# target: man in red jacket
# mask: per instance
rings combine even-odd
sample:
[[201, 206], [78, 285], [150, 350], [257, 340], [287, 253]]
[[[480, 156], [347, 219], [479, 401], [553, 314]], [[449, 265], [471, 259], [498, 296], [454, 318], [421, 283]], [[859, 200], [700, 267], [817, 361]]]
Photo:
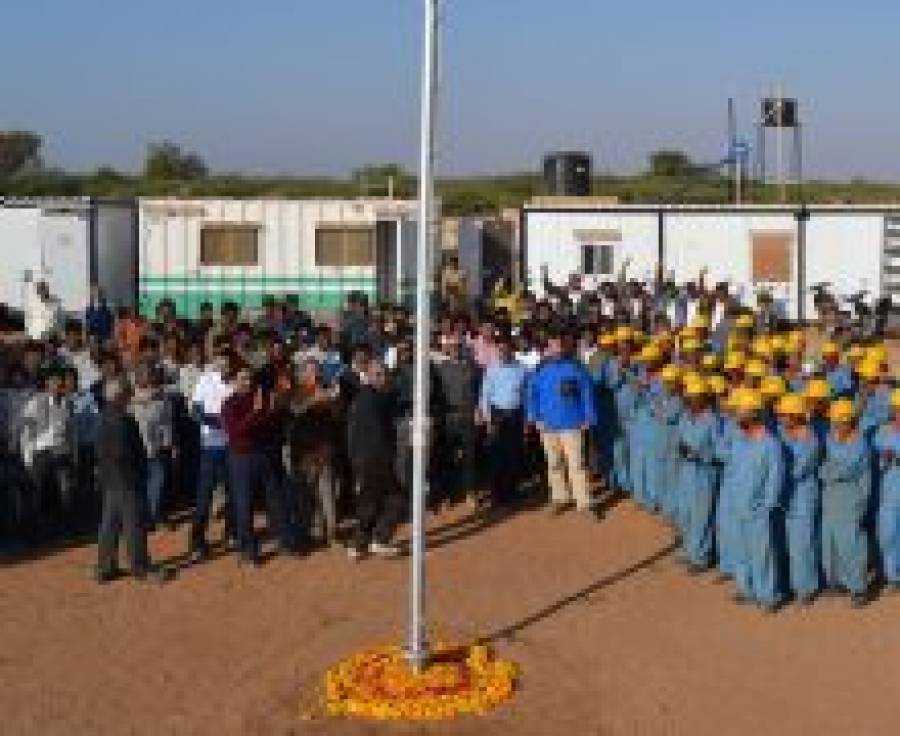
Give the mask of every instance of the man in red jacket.
[[269, 527], [278, 535], [280, 554], [294, 554], [295, 546], [285, 514], [284, 484], [280, 482], [280, 477], [271, 466], [269, 448], [278, 442], [276, 435], [281, 429], [280, 413], [274, 392], [265, 392], [258, 386], [249, 368], [240, 367], [234, 379], [234, 394], [222, 405], [221, 422], [229, 440], [229, 489], [232, 496], [235, 530], [240, 562], [258, 565], [258, 544], [253, 527], [253, 497], [255, 488], [259, 485], [264, 487]]

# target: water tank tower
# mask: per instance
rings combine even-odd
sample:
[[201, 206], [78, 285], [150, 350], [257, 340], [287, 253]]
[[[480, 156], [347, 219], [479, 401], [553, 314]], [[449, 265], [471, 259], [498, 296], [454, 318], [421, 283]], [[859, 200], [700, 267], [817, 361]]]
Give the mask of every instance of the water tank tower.
[[543, 163], [544, 189], [547, 196], [590, 196], [592, 185], [592, 159], [589, 153], [570, 151], [548, 153], [544, 158]]

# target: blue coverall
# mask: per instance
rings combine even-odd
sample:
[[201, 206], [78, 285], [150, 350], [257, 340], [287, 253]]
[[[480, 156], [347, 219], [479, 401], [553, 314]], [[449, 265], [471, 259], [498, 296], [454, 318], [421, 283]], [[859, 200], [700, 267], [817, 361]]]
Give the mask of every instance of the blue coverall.
[[656, 511], [659, 503], [659, 495], [665, 480], [664, 474], [666, 469], [665, 454], [665, 435], [659, 418], [657, 405], [663, 397], [661, 384], [656, 380], [651, 380], [648, 384], [636, 389], [636, 409], [629, 439], [629, 447], [631, 482], [635, 501], [648, 511]]
[[739, 528], [735, 503], [738, 489], [736, 484], [738, 479], [738, 463], [732, 452], [732, 447], [737, 434], [741, 431], [732, 417], [723, 417], [716, 440], [715, 455], [721, 467], [719, 490], [716, 514], [716, 534], [718, 549], [718, 567], [721, 573], [729, 578], [736, 575], [739, 548], [737, 537]]
[[760, 438], [751, 437], [743, 432], [736, 432], [731, 446], [734, 493], [734, 504], [737, 520], [735, 580], [741, 597], [768, 607], [775, 607], [784, 599], [779, 585], [773, 522], [773, 517], [781, 501], [784, 484], [783, 450], [777, 439], [767, 432]]
[[875, 446], [878, 453], [881, 476], [881, 486], [877, 524], [877, 533], [885, 578], [888, 583], [895, 586], [900, 585], [900, 430], [891, 425], [885, 425], [876, 435]]
[[659, 403], [660, 420], [664, 437], [663, 442], [665, 465], [662, 487], [658, 490], [657, 499], [662, 513], [670, 521], [678, 525], [679, 519], [679, 490], [678, 486], [681, 469], [681, 459], [678, 451], [679, 425], [684, 409], [682, 398], [675, 394], [664, 393]]
[[679, 447], [682, 458], [678, 487], [683, 504], [685, 525], [683, 529], [683, 555], [687, 562], [696, 567], [706, 569], [713, 563], [715, 548], [715, 533], [716, 473], [715, 460], [716, 426], [717, 420], [713, 412], [706, 410], [698, 414], [693, 414], [689, 411], [685, 412], [679, 423], [678, 429]]
[[868, 547], [865, 528], [865, 521], [871, 490], [872, 456], [870, 443], [863, 432], [859, 432], [848, 442], [839, 441], [832, 433], [826, 441], [825, 458], [820, 469], [822, 485], [822, 560], [826, 584], [830, 587], [842, 586], [855, 595], [864, 595], [867, 589]]
[[822, 457], [822, 445], [811, 428], [805, 438], [796, 438], [782, 430], [781, 437], [785, 449], [786, 471], [785, 496], [785, 535], [791, 588], [799, 598], [810, 598], [818, 592], [820, 585], [819, 539], [820, 491], [818, 472]]
[[617, 490], [624, 493], [631, 493], [632, 487], [629, 472], [628, 439], [636, 408], [636, 399], [634, 390], [629, 379], [629, 371], [622, 368], [618, 358], [612, 358], [607, 365], [607, 374], [606, 383], [613, 396], [615, 415], [611, 423], [613, 430], [613, 471], [614, 485]]

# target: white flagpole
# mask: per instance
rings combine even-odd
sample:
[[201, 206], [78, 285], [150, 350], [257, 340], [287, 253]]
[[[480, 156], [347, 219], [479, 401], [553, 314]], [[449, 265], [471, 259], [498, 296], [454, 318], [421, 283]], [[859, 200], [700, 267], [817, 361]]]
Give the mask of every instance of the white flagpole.
[[430, 300], [431, 274], [429, 267], [434, 233], [433, 176], [437, 43], [438, 0], [424, 0], [425, 18], [422, 87], [417, 256], [416, 271], [416, 300], [414, 402], [412, 434], [413, 468], [412, 526], [409, 639], [407, 655], [414, 669], [419, 672], [427, 663], [429, 655], [426, 636], [425, 601], [425, 534], [424, 525], [426, 494], [426, 466], [427, 456], [430, 325]]

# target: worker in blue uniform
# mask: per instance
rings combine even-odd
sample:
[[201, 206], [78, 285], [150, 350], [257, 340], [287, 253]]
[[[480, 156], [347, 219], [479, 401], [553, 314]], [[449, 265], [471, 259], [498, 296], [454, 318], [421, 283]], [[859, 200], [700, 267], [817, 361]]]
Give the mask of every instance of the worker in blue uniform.
[[860, 381], [860, 386], [857, 398], [857, 409], [859, 417], [859, 428], [866, 435], [871, 438], [878, 429], [890, 419], [890, 398], [891, 390], [884, 378], [882, 363], [866, 359], [856, 368]]
[[822, 559], [826, 586], [832, 589], [844, 588], [849, 591], [854, 605], [861, 606], [869, 603], [867, 578], [868, 560], [868, 546], [865, 524], [872, 483], [872, 455], [870, 443], [857, 424], [853, 402], [847, 399], [840, 399], [832, 403], [829, 414], [832, 430], [826, 442], [824, 459], [820, 469], [822, 488]]
[[658, 419], [661, 424], [663, 435], [662, 447], [665, 466], [663, 476], [664, 481], [658, 490], [657, 496], [660, 509], [665, 519], [677, 529], [679, 516], [679, 498], [676, 480], [680, 477], [681, 459], [678, 452], [678, 426], [684, 410], [682, 395], [683, 386], [681, 370], [677, 365], [671, 364], [664, 367], [660, 374], [660, 378], [663, 388], [663, 393], [658, 406]]
[[783, 599], [778, 573], [774, 532], [774, 517], [781, 501], [784, 484], [783, 451], [778, 441], [770, 432], [763, 419], [763, 403], [760, 394], [753, 390], [743, 389], [735, 394], [734, 407], [739, 424], [739, 431], [735, 433], [731, 448], [735, 489], [734, 506], [737, 519], [735, 581], [737, 585], [736, 601], [740, 603], [756, 603], [769, 612], [777, 610]]
[[678, 425], [679, 454], [682, 459], [678, 484], [679, 493], [683, 500], [685, 509], [682, 550], [681, 556], [688, 566], [690, 572], [706, 571], [713, 564], [715, 548], [714, 533], [715, 528], [716, 470], [715, 465], [716, 419], [710, 407], [709, 388], [705, 379], [695, 377], [685, 382], [684, 399], [686, 409]]
[[738, 528], [735, 504], [737, 489], [736, 482], [739, 478], [737, 459], [732, 451], [733, 444], [740, 430], [734, 412], [730, 397], [723, 402], [721, 413], [721, 419], [715, 445], [715, 454], [720, 468], [719, 475], [719, 491], [716, 512], [716, 534], [718, 557], [718, 568], [722, 579], [729, 579], [735, 576], [737, 569], [738, 549], [739, 545], [737, 540]]
[[821, 353], [822, 363], [822, 369], [835, 398], [849, 398], [855, 393], [855, 384], [852, 371], [847, 364], [841, 362], [841, 351], [838, 345], [832, 341], [823, 345]]
[[618, 329], [616, 334], [617, 344], [617, 356], [608, 360], [605, 383], [613, 398], [614, 415], [611, 422], [613, 437], [613, 484], [616, 491], [625, 494], [631, 494], [631, 482], [629, 470], [629, 436], [636, 407], [636, 399], [632, 381], [632, 359], [631, 330], [627, 327]]
[[885, 581], [894, 591], [900, 591], [900, 389], [895, 389], [891, 394], [891, 420], [877, 432], [875, 442], [880, 471], [880, 492], [877, 525], [877, 534]]
[[801, 394], [791, 393], [782, 397], [775, 408], [780, 420], [779, 432], [785, 451], [786, 480], [784, 505], [785, 513], [785, 537], [790, 583], [799, 603], [807, 605], [813, 602], [820, 588], [819, 536], [818, 531], [821, 498], [818, 471], [822, 456], [822, 444], [809, 423], [807, 403]]
[[663, 398], [662, 384], [659, 378], [662, 358], [662, 353], [657, 345], [649, 344], [636, 356], [641, 368], [639, 374], [634, 380], [636, 402], [634, 417], [629, 438], [630, 473], [633, 495], [636, 502], [646, 510], [654, 513], [658, 508], [658, 495], [663, 484], [666, 465], [663, 427], [658, 417], [658, 406]]

